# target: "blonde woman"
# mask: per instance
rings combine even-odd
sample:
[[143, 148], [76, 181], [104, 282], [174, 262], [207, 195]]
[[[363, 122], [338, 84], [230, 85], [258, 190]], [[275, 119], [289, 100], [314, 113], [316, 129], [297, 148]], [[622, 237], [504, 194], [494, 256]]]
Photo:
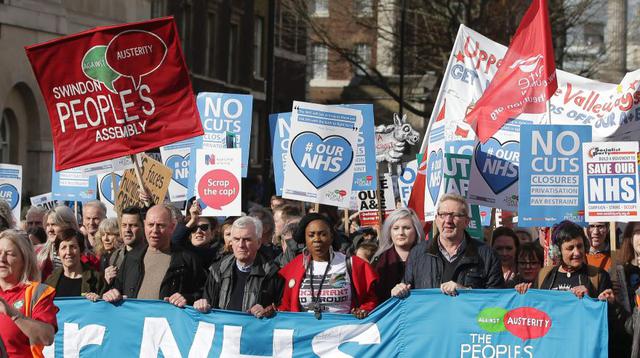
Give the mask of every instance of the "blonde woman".
[[95, 236], [95, 242], [94, 251], [100, 260], [100, 272], [104, 272], [106, 267], [110, 266], [110, 260], [111, 256], [118, 248], [122, 246], [123, 241], [120, 237], [118, 220], [114, 218], [109, 218], [103, 220], [100, 224], [97, 232]]
[[[0, 338], [4, 343], [9, 357], [42, 357], [42, 346], [52, 344], [57, 327], [56, 314], [58, 309], [53, 302], [55, 290], [49, 286], [39, 283], [40, 276], [36, 263], [35, 254], [25, 232], [13, 230], [6, 230], [0, 234]], [[30, 304], [19, 304], [27, 302]]]
[[57, 235], [66, 229], [71, 228], [78, 230], [79, 228], [76, 217], [71, 209], [66, 206], [58, 206], [46, 213], [44, 218], [45, 228], [47, 235], [47, 239], [46, 243], [36, 246], [35, 251], [37, 255], [37, 264], [44, 280], [50, 275], [53, 270], [62, 266], [62, 263], [55, 250], [54, 243]]

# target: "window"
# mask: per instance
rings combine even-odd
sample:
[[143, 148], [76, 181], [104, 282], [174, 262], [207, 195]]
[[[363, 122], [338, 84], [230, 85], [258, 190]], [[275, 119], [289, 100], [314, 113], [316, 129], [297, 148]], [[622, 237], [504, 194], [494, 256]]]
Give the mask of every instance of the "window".
[[2, 114], [2, 118], [0, 120], [0, 162], [5, 163], [10, 163], [11, 134], [11, 120], [15, 117], [10, 109], [5, 109]]
[[317, 79], [327, 79], [327, 73], [328, 51], [326, 45], [320, 44], [313, 44], [313, 51], [312, 55], [313, 59], [312, 66], [312, 78]]
[[190, 44], [192, 29], [192, 10], [190, 1], [184, 1], [182, 6], [182, 10], [180, 15], [178, 19], [178, 26], [180, 33], [180, 38], [185, 57], [186, 63], [190, 68], [191, 50]]
[[259, 153], [260, 145], [260, 116], [257, 111], [253, 111], [252, 115], [251, 136], [250, 134], [251, 139], [250, 146], [250, 164], [255, 165], [260, 163]]
[[369, 17], [373, 16], [373, 5], [372, 0], [354, 0], [354, 12], [355, 16], [362, 17]]
[[207, 18], [206, 41], [207, 47], [205, 55], [205, 74], [210, 77], [215, 77], [215, 69], [214, 65], [215, 51], [216, 20], [216, 12], [208, 12]]
[[310, 11], [312, 16], [319, 17], [328, 17], [329, 15], [329, 0], [312, 0], [310, 3], [311, 8]]
[[[364, 43], [360, 43], [355, 45], [355, 51], [356, 59], [360, 65], [366, 68], [370, 65], [371, 61], [371, 45]], [[356, 67], [356, 74], [361, 76], [365, 74], [360, 68]]]
[[151, 3], [151, 18], [156, 18], [160, 17], [165, 16], [166, 12], [166, 0], [153, 0]]
[[253, 49], [254, 53], [254, 61], [253, 65], [254, 73], [254, 77], [261, 78], [263, 77], [263, 50], [264, 46], [263, 42], [264, 38], [263, 34], [264, 32], [264, 19], [261, 17], [256, 17], [254, 23], [254, 45]]
[[227, 72], [227, 82], [233, 83], [237, 80], [238, 60], [237, 54], [238, 42], [238, 38], [239, 28], [237, 24], [231, 23], [229, 29], [228, 55]]

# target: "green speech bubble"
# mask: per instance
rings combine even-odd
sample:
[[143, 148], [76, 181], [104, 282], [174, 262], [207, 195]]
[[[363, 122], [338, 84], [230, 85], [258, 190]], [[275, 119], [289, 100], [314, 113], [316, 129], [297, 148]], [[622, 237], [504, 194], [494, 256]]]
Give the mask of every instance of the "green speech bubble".
[[484, 330], [492, 333], [496, 333], [506, 331], [506, 327], [504, 325], [503, 319], [505, 315], [508, 311], [506, 309], [498, 307], [491, 307], [483, 309], [478, 315], [477, 320], [479, 327]]
[[90, 78], [103, 83], [111, 92], [117, 93], [113, 85], [113, 81], [117, 80], [120, 76], [120, 75], [112, 70], [106, 63], [105, 54], [107, 46], [99, 45], [91, 48], [85, 55], [82, 61], [82, 69], [85, 75]]

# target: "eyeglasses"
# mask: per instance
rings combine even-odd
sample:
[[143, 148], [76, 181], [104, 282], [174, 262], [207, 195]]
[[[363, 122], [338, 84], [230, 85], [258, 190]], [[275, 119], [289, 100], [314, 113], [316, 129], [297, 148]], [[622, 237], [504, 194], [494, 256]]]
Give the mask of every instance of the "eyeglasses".
[[538, 261], [518, 261], [518, 264], [524, 267], [534, 267], [540, 265], [540, 262]]
[[607, 229], [607, 226], [603, 224], [595, 224], [593, 225], [589, 225], [588, 228], [590, 230], [596, 230], [603, 231]]
[[452, 217], [453, 220], [458, 220], [462, 218], [466, 218], [468, 216], [467, 215], [462, 213], [446, 212], [438, 212], [437, 214], [438, 218], [443, 219], [447, 219], [448, 217]]
[[209, 224], [201, 224], [196, 226], [196, 230], [199, 229], [202, 231], [206, 231], [209, 230], [210, 226]]

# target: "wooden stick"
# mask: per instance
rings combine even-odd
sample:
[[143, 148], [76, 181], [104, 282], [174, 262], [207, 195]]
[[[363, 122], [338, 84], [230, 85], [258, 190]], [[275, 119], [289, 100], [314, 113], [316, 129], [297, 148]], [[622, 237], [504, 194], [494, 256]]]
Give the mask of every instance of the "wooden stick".
[[78, 201], [74, 201], [74, 214], [77, 219], [78, 216]]
[[344, 230], [346, 235], [349, 235], [350, 228], [349, 221], [349, 211], [346, 207], [344, 210], [343, 208], [343, 224]]
[[616, 223], [614, 222], [609, 222], [609, 231], [610, 245], [610, 249], [611, 251], [615, 251], [617, 250], [616, 229]]
[[314, 205], [314, 209], [316, 213], [319, 213], [320, 208], [320, 204], [319, 203], [315, 203]]
[[[135, 172], [139, 187], [140, 190], [146, 194], [148, 194], [147, 193], [142, 180], [142, 171], [140, 165], [137, 160], [138, 154], [131, 154], [130, 157], [134, 164], [134, 172]], [[146, 207], [150, 207], [150, 203], [148, 201], [144, 201], [144, 203]]]
[[[377, 164], [376, 165], [376, 176], [377, 180], [376, 193], [377, 204], [378, 214], [378, 227], [382, 227], [384, 220], [383, 212], [382, 207], [382, 192], [380, 188], [380, 181], [379, 168]], [[390, 168], [390, 166], [388, 163], [388, 167]]]

